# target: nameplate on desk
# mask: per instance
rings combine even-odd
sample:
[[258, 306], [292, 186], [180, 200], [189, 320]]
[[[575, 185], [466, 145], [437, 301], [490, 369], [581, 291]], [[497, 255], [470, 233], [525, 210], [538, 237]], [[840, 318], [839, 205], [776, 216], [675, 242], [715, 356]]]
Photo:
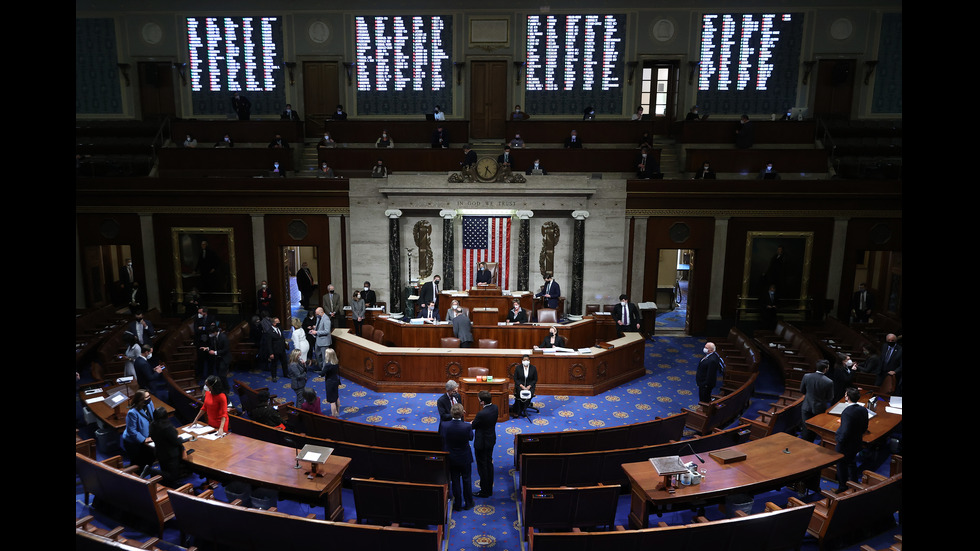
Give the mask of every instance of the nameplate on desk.
[[411, 295], [408, 298], [409, 301], [416, 301], [420, 299], [419, 295], [413, 295], [415, 294]]

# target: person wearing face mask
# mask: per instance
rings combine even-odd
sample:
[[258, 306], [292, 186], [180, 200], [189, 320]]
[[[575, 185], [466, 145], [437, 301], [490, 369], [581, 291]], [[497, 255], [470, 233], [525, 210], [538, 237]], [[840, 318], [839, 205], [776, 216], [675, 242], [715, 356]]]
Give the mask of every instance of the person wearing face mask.
[[386, 178], [389, 173], [388, 167], [384, 163], [382, 159], [378, 159], [376, 165], [372, 168], [372, 172], [371, 177], [378, 178]]
[[781, 178], [780, 174], [773, 168], [773, 164], [770, 160], [766, 165], [760, 172], [757, 179], [764, 180], [780, 180]]
[[351, 309], [352, 322], [353, 322], [355, 333], [358, 337], [362, 335], [362, 327], [366, 312], [365, 302], [360, 291], [354, 291], [352, 296]]
[[394, 143], [386, 129], [385, 129], [380, 137], [376, 140], [376, 148], [394, 148]]
[[549, 328], [549, 333], [540, 346], [540, 348], [566, 348], [566, 343], [565, 338], [558, 334], [558, 327], [554, 325]]
[[329, 318], [332, 327], [344, 327], [343, 302], [340, 296], [336, 291], [334, 285], [329, 284], [327, 288], [327, 293], [323, 295], [321, 303], [325, 312]]
[[534, 174], [547, 175], [547, 172], [541, 164], [539, 159], [535, 159], [531, 166], [526, 170], [525, 174], [530, 175]]
[[283, 167], [281, 167], [279, 161], [274, 161], [272, 170], [270, 174], [271, 177], [277, 177], [286, 178], [286, 169]]
[[525, 143], [520, 134], [521, 133], [517, 133], [510, 143], [510, 148], [521, 149], [525, 148]]
[[371, 285], [369, 281], [365, 281], [363, 286], [363, 290], [361, 296], [365, 303], [367, 307], [374, 307], [377, 302], [376, 294], [374, 290], [371, 289]]
[[135, 271], [132, 260], [131, 258], [126, 258], [123, 265], [119, 267], [118, 273], [119, 271], [118, 285], [122, 295], [126, 297], [130, 296], [133, 284], [136, 280], [135, 275]]
[[523, 324], [528, 322], [528, 315], [526, 310], [522, 309], [519, 300], [514, 300], [512, 304], [512, 308], [508, 311], [507, 320], [508, 323], [519, 324]]
[[896, 385], [894, 394], [901, 395], [902, 389], [902, 346], [897, 341], [897, 336], [891, 333], [886, 336], [886, 341], [879, 356], [880, 360], [880, 368], [876, 382], [876, 386], [881, 386], [884, 382], [888, 375], [894, 375], [896, 379], [895, 383]]
[[[815, 371], [804, 375], [801, 381], [799, 391], [805, 395], [802, 405], [802, 419], [805, 421], [817, 415], [824, 413], [834, 401], [834, 381], [827, 375], [831, 364], [826, 360], [818, 360], [815, 364]], [[804, 426], [800, 436], [806, 441], [813, 441], [817, 435]]]
[[471, 322], [464, 311], [457, 305], [455, 314], [452, 319], [453, 332], [455, 337], [459, 339], [461, 348], [469, 348], [473, 347], [473, 343], [472, 326]]
[[490, 284], [492, 280], [492, 273], [487, 268], [485, 263], [481, 262], [478, 267], [476, 278], [476, 284]]
[[330, 168], [326, 161], [323, 161], [317, 175], [320, 178], [335, 178], [335, 173], [331, 166]]
[[280, 119], [283, 120], [299, 121], [300, 119], [299, 115], [297, 111], [293, 110], [290, 104], [286, 104], [285, 108], [280, 115]]
[[318, 148], [334, 148], [336, 145], [335, 140], [332, 139], [329, 132], [324, 132], [323, 137], [319, 141], [317, 145]]
[[445, 115], [441, 110], [440, 106], [436, 105], [434, 108], [433, 117], [434, 120], [440, 121], [444, 121], [445, 119]]
[[247, 97], [243, 96], [236, 90], [233, 95], [232, 102], [233, 111], [237, 114], [239, 120], [248, 121], [250, 118], [251, 102]]
[[315, 345], [315, 354], [314, 358], [321, 372], [323, 368], [324, 350], [332, 345], [332, 339], [331, 334], [332, 328], [330, 318], [325, 314], [323, 307], [316, 308], [316, 314], [318, 318], [317, 324], [313, 332], [316, 338]]
[[202, 415], [206, 415], [208, 425], [217, 429], [217, 436], [223, 435], [227, 432], [229, 419], [227, 408], [228, 408], [228, 399], [220, 379], [216, 375], [211, 375], [205, 382], [204, 389], [204, 404], [191, 424], [195, 426]]
[[421, 286], [419, 297], [419, 304], [424, 305], [434, 302], [438, 309], [441, 289], [441, 276], [437, 274], [433, 277], [432, 281], [427, 282]]
[[234, 141], [227, 132], [223, 137], [223, 138], [214, 144], [214, 148], [234, 148]]
[[426, 320], [432, 322], [439, 322], [439, 314], [438, 309], [433, 301], [431, 301], [420, 308], [417, 319]]
[[530, 115], [523, 111], [522, 110], [520, 105], [516, 105], [511, 115], [511, 120], [516, 121], [526, 120], [530, 118]]
[[449, 308], [446, 315], [446, 320], [451, 322], [456, 316], [463, 312], [458, 301], [458, 300], [453, 299]]
[[129, 409], [126, 415], [126, 426], [120, 437], [120, 443], [128, 456], [131, 464], [138, 466], [138, 472], [141, 472], [155, 461], [155, 455], [152, 449], [147, 445], [152, 441], [150, 437], [150, 426], [153, 419], [153, 405], [150, 392], [144, 388], [139, 388], [130, 400]]
[[290, 145], [288, 143], [278, 132], [270, 142], [268, 146], [269, 149], [290, 149]]
[[223, 389], [228, 387], [227, 382], [227, 375], [231, 359], [230, 352], [230, 344], [227, 336], [216, 323], [212, 323], [208, 329], [209, 338], [207, 346], [201, 348], [209, 357], [209, 368], [212, 374], [220, 380]]
[[709, 162], [705, 161], [702, 167], [695, 174], [694, 179], [716, 179], [716, 175], [714, 171], [710, 168]]
[[263, 280], [260, 285], [257, 291], [257, 313], [266, 312], [274, 312], [273, 303], [273, 295], [271, 290], [268, 286], [267, 282]]
[[165, 401], [166, 397], [167, 382], [162, 374], [165, 367], [165, 364], [153, 365], [151, 362], [153, 355], [153, 349], [148, 346], [140, 350], [140, 355], [135, 358], [134, 363], [134, 368], [137, 380], [140, 387], [148, 390]]
[[640, 332], [640, 314], [637, 305], [629, 302], [626, 294], [619, 295], [619, 303], [614, 309], [612, 316], [617, 324], [617, 332], [619, 337], [623, 336], [625, 332]]
[[526, 410], [530, 405], [535, 392], [538, 376], [536, 367], [530, 363], [530, 355], [523, 355], [521, 365], [517, 366], [514, 373], [515, 395], [514, 409], [517, 417], [526, 417]]
[[343, 109], [342, 105], [337, 105], [336, 109], [332, 116], [332, 120], [347, 120], [348, 116], [346, 112]]
[[535, 295], [536, 298], [542, 298], [542, 308], [548, 308], [557, 309], [559, 303], [559, 299], [561, 295], [561, 290], [559, 284], [554, 279], [551, 273], [545, 274], [544, 283], [540, 292]]
[[183, 147], [188, 148], [197, 148], [199, 142], [191, 134], [187, 134], [185, 139], [183, 143]]
[[141, 309], [134, 310], [134, 320], [127, 325], [126, 333], [127, 332], [135, 336], [137, 344], [144, 348], [150, 347], [155, 334], [155, 330], [151, 321], [147, 319]]
[[717, 374], [721, 365], [720, 357], [715, 353], [715, 344], [711, 342], [707, 342], [703, 349], [704, 356], [699, 362], [696, 373], [696, 383], [699, 393], [699, 402], [710, 403], [712, 399], [711, 393], [717, 381]]

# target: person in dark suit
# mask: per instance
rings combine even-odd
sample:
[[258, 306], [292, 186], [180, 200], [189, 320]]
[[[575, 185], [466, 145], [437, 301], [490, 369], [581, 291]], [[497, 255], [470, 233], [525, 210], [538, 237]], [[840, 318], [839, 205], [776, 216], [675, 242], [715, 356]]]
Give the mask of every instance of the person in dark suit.
[[587, 106], [583, 111], [583, 120], [595, 120], [595, 109], [591, 106]]
[[461, 348], [469, 348], [473, 347], [472, 324], [465, 312], [457, 306], [456, 314], [452, 318], [451, 322], [453, 327], [454, 336], [459, 339]]
[[702, 167], [695, 174], [694, 179], [716, 179], [716, 174], [710, 167], [709, 162], [705, 161]]
[[292, 109], [290, 104], [286, 104], [285, 108], [280, 115], [280, 119], [283, 120], [300, 121], [299, 113]]
[[428, 305], [430, 302], [434, 302], [438, 308], [439, 302], [439, 298], [441, 278], [438, 274], [433, 277], [432, 281], [427, 282], [420, 287], [419, 300], [420, 304]]
[[492, 280], [492, 274], [487, 268], [485, 263], [481, 262], [478, 267], [476, 278], [476, 283], [479, 284], [483, 283], [486, 284], [490, 284]]
[[541, 343], [540, 348], [566, 348], [566, 343], [565, 338], [558, 334], [558, 327], [553, 325], [549, 329], [549, 333]]
[[760, 298], [760, 314], [762, 322], [762, 329], [774, 329], [777, 323], [778, 303], [778, 297], [775, 284], [771, 284], [768, 290]]
[[846, 390], [846, 401], [848, 405], [841, 414], [840, 425], [835, 435], [835, 450], [843, 455], [837, 464], [838, 493], [847, 490], [847, 480], [859, 480], [856, 457], [863, 445], [863, 436], [868, 429], [869, 418], [867, 409], [858, 403], [860, 396], [860, 391], [852, 386]]
[[438, 322], [439, 320], [439, 312], [433, 300], [428, 303], [421, 308], [417, 317], [420, 319], [428, 320]]
[[208, 354], [211, 366], [210, 372], [217, 375], [220, 380], [223, 388], [228, 388], [227, 375], [231, 359], [230, 352], [230, 345], [226, 333], [216, 324], [211, 324], [208, 329], [209, 335], [209, 341], [208, 346], [204, 348], [204, 352]]
[[376, 305], [377, 299], [375, 291], [371, 289], [371, 285], [369, 281], [365, 281], [363, 286], [363, 290], [361, 293], [361, 298], [364, 302], [367, 307], [372, 307]]
[[536, 366], [530, 363], [530, 355], [523, 355], [521, 365], [516, 367], [514, 374], [515, 394], [515, 410], [518, 417], [526, 416], [526, 410], [530, 405], [535, 394], [535, 390], [538, 377]]
[[270, 142], [268, 146], [269, 149], [290, 149], [290, 145], [278, 132]]
[[643, 147], [635, 162], [637, 171], [637, 178], [642, 179], [647, 179], [656, 178], [660, 172], [660, 167], [658, 162], [652, 155], [648, 147]]
[[513, 155], [511, 154], [511, 150], [510, 146], [505, 146], [504, 151], [501, 155], [498, 156], [497, 161], [501, 168], [511, 169], [511, 168], [514, 163]]
[[263, 280], [260, 285], [256, 293], [257, 301], [257, 312], [261, 315], [264, 313], [270, 313], [274, 311], [273, 294], [266, 281]]
[[736, 147], [741, 149], [750, 148], [754, 143], [754, 128], [752, 123], [747, 115], [743, 114], [740, 118], [739, 124], [736, 130]]
[[876, 351], [866, 344], [862, 346], [862, 356], [866, 359], [858, 364], [858, 371], [865, 373], [872, 373], [876, 375], [880, 372], [880, 357]]
[[130, 297], [132, 288], [135, 281], [135, 272], [131, 258], [126, 258], [123, 266], [119, 266], [119, 272], [118, 283], [120, 290], [120, 294], [119, 296]]
[[710, 403], [712, 399], [711, 393], [717, 381], [717, 374], [721, 365], [721, 360], [715, 351], [716, 348], [714, 343], [708, 341], [703, 349], [704, 356], [699, 362], [696, 373], [696, 382], [699, 392], [699, 402]]
[[897, 336], [891, 333], [886, 336], [886, 342], [880, 355], [880, 368], [876, 382], [876, 386], [881, 386], [885, 379], [889, 375], [894, 375], [896, 379], [896, 386], [894, 394], [901, 395], [902, 391], [902, 346], [897, 343]]
[[572, 130], [569, 136], [565, 138], [564, 143], [564, 148], [568, 149], [571, 148], [576, 148], [574, 149], [582, 148], [582, 141], [578, 138], [576, 130]]
[[478, 160], [478, 157], [475, 151], [472, 150], [470, 144], [463, 145], [464, 157], [460, 163], [461, 167], [465, 169], [471, 167], [475, 166]]
[[431, 140], [431, 148], [439, 148], [444, 149], [449, 148], [450, 142], [449, 135], [442, 125], [439, 125], [436, 130], [432, 133]]
[[159, 464], [159, 473], [163, 478], [162, 482], [166, 487], [175, 488], [180, 487], [180, 481], [189, 474], [183, 463], [185, 452], [182, 442], [165, 408], [159, 406], [155, 411], [149, 429], [149, 435], [154, 445], [154, 451]]
[[332, 328], [340, 327], [344, 327], [346, 322], [343, 309], [344, 307], [343, 301], [340, 295], [332, 284], [328, 284], [327, 291], [323, 296], [321, 300], [321, 304], [325, 314], [328, 316]]
[[702, 118], [699, 114], [699, 109], [697, 105], [694, 105], [686, 116], [685, 121], [698, 121]]
[[451, 409], [454, 404], [461, 404], [461, 398], [458, 392], [458, 383], [450, 379], [445, 384], [445, 391], [437, 400], [437, 407], [440, 418], [440, 428], [442, 423], [452, 420]]
[[544, 289], [534, 296], [544, 298], [542, 307], [557, 309], [561, 292], [559, 284], [554, 279], [551, 273], [545, 275], [543, 288]]
[[338, 104], [335, 111], [332, 115], [332, 120], [347, 120], [348, 116], [346, 112], [343, 110], [343, 106]]
[[528, 315], [526, 310], [522, 309], [519, 300], [514, 300], [512, 308], [507, 315], [507, 323], [522, 324], [528, 322]]
[[861, 282], [858, 291], [853, 294], [851, 302], [851, 316], [854, 323], [867, 323], [875, 307], [875, 298], [873, 293], [866, 289], [866, 284]]
[[233, 93], [232, 104], [233, 110], [237, 115], [239, 120], [246, 121], [250, 119], [251, 103], [246, 97], [241, 95], [237, 91]]
[[134, 361], [134, 368], [138, 382], [140, 387], [148, 390], [153, 394], [167, 402], [166, 395], [167, 384], [165, 378], [162, 374], [165, 367], [163, 364], [153, 365], [150, 362], [153, 350], [150, 346], [141, 349], [140, 354]]
[[300, 304], [304, 309], [308, 309], [309, 298], [314, 289], [314, 279], [307, 262], [304, 261], [296, 275], [296, 283], [301, 295], [300, 300]]
[[499, 414], [497, 406], [493, 404], [490, 392], [482, 389], [478, 394], [481, 408], [476, 414], [471, 424], [474, 431], [474, 449], [480, 483], [480, 491], [474, 495], [478, 497], [492, 497], [494, 474], [492, 458], [496, 440], [496, 433], [495, 428]]
[[286, 352], [286, 344], [284, 335], [280, 326], [280, 321], [278, 317], [273, 317], [269, 328], [263, 335], [262, 345], [260, 349], [260, 355], [268, 360], [270, 373], [274, 382], [277, 382], [278, 378], [276, 368], [277, 363], [281, 366], [283, 377], [288, 377], [288, 358]]
[[[470, 443], [473, 439], [473, 431], [470, 423], [463, 421], [464, 410], [462, 404], [456, 402], [451, 409], [451, 420], [443, 424], [440, 430], [443, 436], [445, 451], [449, 452], [449, 459], [454, 511], [468, 510], [473, 508], [472, 470], [473, 454]], [[465, 498], [465, 505], [461, 504]]]
[[152, 321], [146, 320], [142, 310], [137, 309], [134, 312], [135, 319], [128, 324], [126, 331], [131, 334], [136, 338], [136, 342], [142, 348], [148, 348], [152, 345], [152, 341], [155, 334], [155, 330]]
[[[802, 407], [802, 414], [804, 422], [818, 414], [824, 413], [833, 402], [834, 385], [833, 380], [826, 375], [830, 365], [827, 360], [818, 360], [815, 365], [816, 371], [804, 375], [799, 390], [804, 396]], [[804, 426], [801, 436], [804, 440], [812, 441], [816, 435]]]
[[781, 175], [773, 168], [773, 164], [771, 161], [766, 163], [766, 166], [758, 173], [757, 179], [764, 180], [781, 180]]
[[620, 337], [626, 332], [640, 332], [640, 314], [637, 305], [629, 302], [626, 294], [621, 294], [619, 298], [620, 302], [614, 309], [612, 316], [617, 323], [617, 332]]
[[540, 159], [535, 159], [531, 166], [525, 171], [525, 175], [530, 175], [535, 174], [535, 171], [540, 170], [542, 175], [547, 175], [547, 172], [540, 163]]

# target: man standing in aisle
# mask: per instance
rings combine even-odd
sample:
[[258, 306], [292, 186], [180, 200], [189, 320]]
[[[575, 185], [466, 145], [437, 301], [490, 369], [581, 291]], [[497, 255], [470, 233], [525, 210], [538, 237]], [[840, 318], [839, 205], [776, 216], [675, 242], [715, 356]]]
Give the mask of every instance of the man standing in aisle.
[[494, 471], [492, 457], [496, 440], [495, 428], [499, 414], [497, 406], [492, 403], [492, 398], [489, 391], [483, 390], [478, 393], [481, 409], [476, 415], [472, 423], [474, 431], [474, 448], [480, 485], [480, 491], [475, 496], [484, 498], [493, 496]]

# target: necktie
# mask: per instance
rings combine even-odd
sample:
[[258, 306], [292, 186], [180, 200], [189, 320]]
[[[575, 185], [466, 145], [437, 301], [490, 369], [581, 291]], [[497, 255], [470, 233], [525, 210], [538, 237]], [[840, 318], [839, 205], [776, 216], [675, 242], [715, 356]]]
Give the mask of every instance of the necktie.
[[624, 325], [628, 325], [629, 323], [629, 313], [628, 304], [623, 306], [624, 321]]

